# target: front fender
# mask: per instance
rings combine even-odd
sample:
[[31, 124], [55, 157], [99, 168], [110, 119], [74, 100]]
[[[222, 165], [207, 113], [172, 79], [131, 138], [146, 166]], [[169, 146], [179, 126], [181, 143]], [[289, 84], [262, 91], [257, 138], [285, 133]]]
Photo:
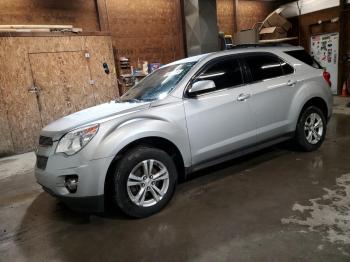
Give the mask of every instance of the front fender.
[[176, 125], [163, 119], [149, 118], [140, 118], [135, 118], [137, 119], [128, 120], [115, 126], [111, 127], [101, 140], [94, 153], [94, 159], [105, 158], [115, 156], [124, 148], [131, 143], [142, 138], [155, 137], [166, 139], [176, 145], [180, 152], [184, 161], [185, 166], [190, 166], [191, 155], [190, 154], [190, 150], [188, 146], [188, 140], [186, 126]]

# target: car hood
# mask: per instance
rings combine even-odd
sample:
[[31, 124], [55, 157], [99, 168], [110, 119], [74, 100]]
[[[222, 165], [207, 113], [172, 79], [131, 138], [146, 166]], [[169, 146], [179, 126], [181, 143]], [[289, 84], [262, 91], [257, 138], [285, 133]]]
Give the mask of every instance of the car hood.
[[111, 101], [111, 102], [103, 104], [89, 108], [83, 110], [64, 117], [55, 121], [43, 128], [42, 135], [46, 135], [50, 136], [55, 135], [59, 133], [64, 133], [71, 130], [90, 123], [110, 117], [116, 116], [140, 110], [147, 109], [150, 104], [149, 102], [141, 103], [133, 103], [125, 102], [121, 103], [119, 102]]

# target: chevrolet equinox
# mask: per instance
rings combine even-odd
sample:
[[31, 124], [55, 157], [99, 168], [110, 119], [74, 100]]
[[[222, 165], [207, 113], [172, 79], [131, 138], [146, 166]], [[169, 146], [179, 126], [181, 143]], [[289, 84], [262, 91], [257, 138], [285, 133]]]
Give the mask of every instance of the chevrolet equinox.
[[159, 211], [170, 201], [179, 178], [197, 170], [291, 139], [304, 151], [312, 151], [318, 149], [325, 139], [327, 123], [332, 113], [332, 96], [329, 84], [323, 76], [323, 69], [300, 47], [282, 46], [246, 46], [227, 51], [213, 53], [187, 58], [164, 66], [149, 75], [118, 99], [64, 117], [43, 128], [40, 135], [35, 172], [37, 181], [47, 192], [60, 199], [73, 209], [92, 212], [104, 212], [106, 199], [131, 217], [146, 217]]

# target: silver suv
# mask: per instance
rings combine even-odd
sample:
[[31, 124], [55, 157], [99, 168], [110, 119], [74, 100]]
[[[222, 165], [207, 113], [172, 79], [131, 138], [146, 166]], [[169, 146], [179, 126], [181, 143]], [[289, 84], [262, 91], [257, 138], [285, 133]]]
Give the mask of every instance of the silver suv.
[[127, 214], [134, 217], [145, 217], [161, 210], [170, 200], [174, 192], [178, 179], [192, 172], [292, 138], [305, 151], [317, 150], [325, 140], [326, 126], [332, 112], [332, 97], [330, 88], [323, 76], [323, 69], [300, 47], [280, 46], [275, 47], [242, 47], [227, 51], [202, 55], [181, 60], [167, 65], [155, 71], [119, 99], [78, 112], [60, 119], [42, 129], [37, 153], [36, 176], [38, 182], [49, 193], [62, 200], [71, 208], [92, 212], [100, 212], [105, 210], [107, 200]]

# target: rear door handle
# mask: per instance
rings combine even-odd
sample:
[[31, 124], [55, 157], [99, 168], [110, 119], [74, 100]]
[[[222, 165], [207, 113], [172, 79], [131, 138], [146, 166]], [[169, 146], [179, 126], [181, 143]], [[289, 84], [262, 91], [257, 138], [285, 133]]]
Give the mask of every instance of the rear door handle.
[[288, 86], [293, 86], [298, 82], [295, 80], [289, 80], [287, 83]]
[[243, 93], [239, 95], [238, 96], [237, 100], [240, 101], [245, 101], [251, 97], [251, 94], [245, 94]]

